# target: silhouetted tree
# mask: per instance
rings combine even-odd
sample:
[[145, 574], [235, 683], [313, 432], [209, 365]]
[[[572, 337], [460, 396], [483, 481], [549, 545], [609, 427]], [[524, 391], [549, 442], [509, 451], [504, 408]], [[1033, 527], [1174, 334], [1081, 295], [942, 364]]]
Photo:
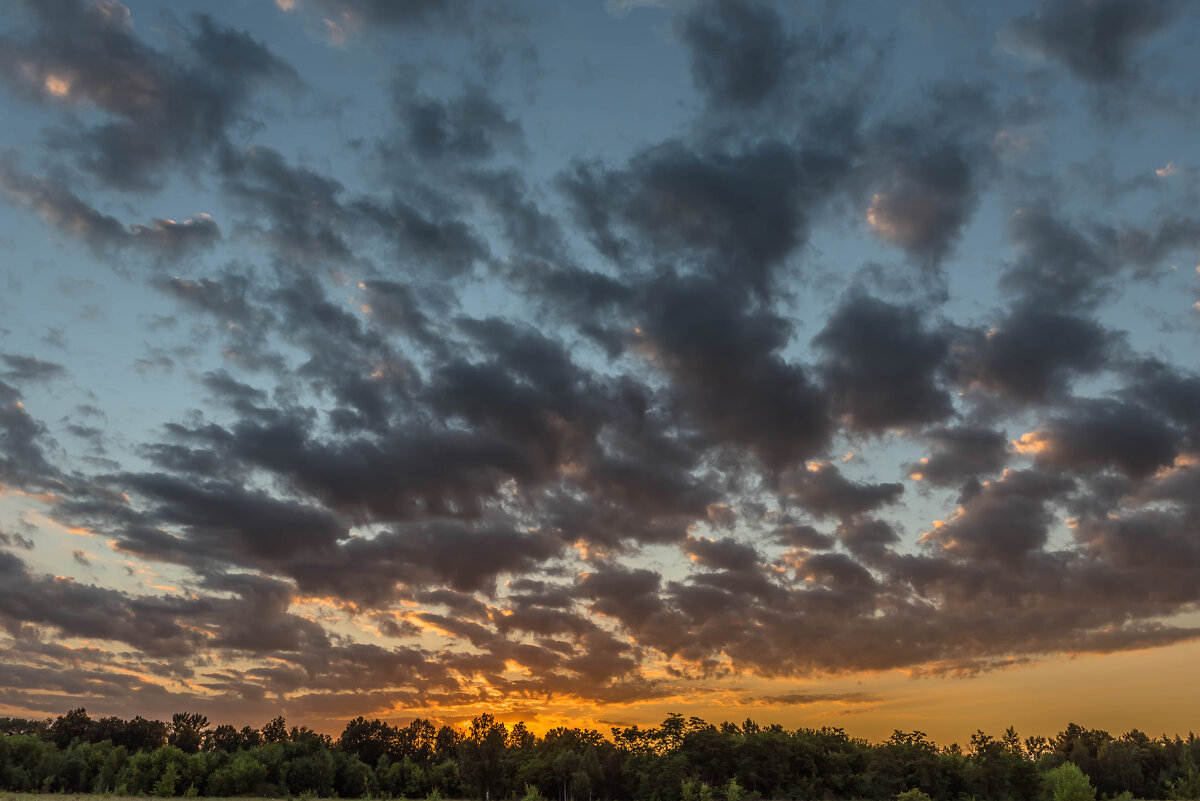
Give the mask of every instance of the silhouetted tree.
[[168, 744], [178, 748], [185, 753], [195, 753], [199, 751], [204, 737], [204, 731], [209, 725], [208, 718], [201, 713], [193, 713], [182, 712], [173, 714], [170, 733], [168, 739]]

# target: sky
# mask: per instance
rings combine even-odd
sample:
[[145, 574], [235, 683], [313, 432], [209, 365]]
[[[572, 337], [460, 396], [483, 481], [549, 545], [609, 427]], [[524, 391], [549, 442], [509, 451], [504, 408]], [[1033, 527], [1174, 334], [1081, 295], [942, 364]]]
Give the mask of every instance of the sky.
[[534, 728], [657, 724], [669, 713], [842, 729], [876, 741], [901, 728], [963, 743], [977, 729], [1051, 735], [1068, 724], [1155, 734], [1194, 730], [1200, 645], [1200, 276], [1200, 13], [1184, 0], [758, 2], [694, 1], [238, 0], [234, 3], [32, 0], [7, 8], [0, 25], [0, 715], [43, 717], [84, 705], [90, 713], [167, 718], [184, 710], [243, 726], [277, 716], [335, 734], [354, 716], [460, 723], [484, 711]]

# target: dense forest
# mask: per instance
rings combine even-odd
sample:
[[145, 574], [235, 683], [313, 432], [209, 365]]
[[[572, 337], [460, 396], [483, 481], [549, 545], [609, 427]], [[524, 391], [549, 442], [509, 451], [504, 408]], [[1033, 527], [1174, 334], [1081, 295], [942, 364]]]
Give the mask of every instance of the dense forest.
[[673, 713], [658, 727], [613, 728], [609, 738], [592, 729], [555, 728], [538, 737], [521, 722], [509, 727], [484, 713], [462, 730], [417, 719], [403, 727], [359, 717], [349, 722], [338, 739], [275, 718], [260, 729], [211, 724], [203, 714], [177, 713], [169, 723], [141, 718], [91, 717], [82, 707], [47, 721], [0, 717], [0, 788], [12, 791], [83, 792], [157, 796], [260, 796], [515, 799], [683, 801], [753, 801], [757, 799], [900, 799], [907, 801], [1031, 800], [1082, 801], [1092, 798], [1200, 799], [1200, 737], [1150, 737], [1135, 729], [1119, 736], [1071, 724], [1051, 739], [1037, 735], [1022, 739], [1011, 727], [998, 738], [978, 731], [966, 746], [939, 747], [919, 731], [899, 732], [875, 745], [834, 728], [788, 730], [778, 725], [711, 723]]

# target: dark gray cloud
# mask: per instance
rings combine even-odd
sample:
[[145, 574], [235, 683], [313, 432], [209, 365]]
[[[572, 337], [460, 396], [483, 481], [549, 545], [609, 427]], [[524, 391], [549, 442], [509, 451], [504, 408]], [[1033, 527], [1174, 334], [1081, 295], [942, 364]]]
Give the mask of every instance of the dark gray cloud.
[[1111, 291], [1111, 280], [1120, 268], [1115, 232], [1102, 230], [1093, 238], [1044, 209], [1022, 209], [1015, 214], [1010, 223], [1010, 234], [1021, 255], [1001, 276], [1000, 287], [1026, 300], [1031, 305], [1059, 309], [1091, 308]]
[[0, 159], [0, 188], [12, 199], [36, 212], [62, 232], [80, 239], [99, 255], [108, 255], [128, 251], [147, 254], [156, 261], [177, 260], [193, 252], [211, 249], [223, 237], [218, 224], [207, 214], [198, 214], [180, 223], [170, 219], [157, 219], [148, 224], [127, 225], [87, 204], [67, 186], [54, 180], [21, 173], [10, 158]]
[[27, 550], [33, 550], [34, 544], [32, 539], [22, 534], [0, 530], [0, 545], [7, 547], [15, 547]]
[[614, 171], [583, 162], [576, 163], [560, 182], [597, 250], [622, 265], [646, 248], [652, 254], [691, 255], [700, 270], [725, 280], [731, 286], [765, 293], [782, 261], [806, 240], [808, 209], [828, 195], [847, 169], [849, 160], [835, 152], [807, 152], [770, 139], [730, 152], [699, 152], [678, 141], [669, 141], [634, 156], [627, 170]]
[[1026, 557], [1039, 551], [1045, 543], [1054, 515], [1047, 507], [1047, 502], [1073, 489], [1074, 484], [1070, 479], [1053, 474], [1029, 470], [1006, 472], [1001, 479], [985, 484], [978, 492], [968, 498], [951, 518], [924, 535], [923, 541], [941, 548], [944, 553], [955, 559], [993, 561], [1012, 566], [1020, 564]]
[[420, 94], [410, 81], [401, 80], [396, 83], [394, 101], [408, 147], [402, 150], [423, 159], [441, 159], [466, 160], [487, 159], [502, 149], [523, 150], [524, 137], [521, 125], [509, 116], [506, 109], [494, 100], [482, 86], [467, 86], [460, 96], [445, 100]]
[[[347, 533], [336, 517], [325, 510], [284, 501], [263, 493], [245, 489], [239, 484], [216, 481], [200, 482], [194, 477], [182, 478], [159, 474], [123, 475], [117, 480], [154, 506], [149, 511], [150, 518], [180, 527], [183, 537], [155, 537], [156, 544], [148, 544], [149, 548], [159, 547], [165, 540], [200, 561], [268, 564], [289, 554], [332, 549]], [[139, 550], [135, 539], [118, 538], [118, 546], [130, 550]]]
[[946, 332], [928, 327], [922, 320], [928, 314], [918, 307], [893, 305], [861, 293], [853, 293], [845, 297], [812, 342], [828, 356], [821, 369], [833, 399], [835, 412], [844, 415], [849, 427], [876, 434], [890, 428], [920, 425], [946, 419], [953, 411], [949, 394], [938, 379], [946, 367], [951, 338]]
[[1009, 233], [1019, 254], [1001, 275], [1000, 286], [1029, 305], [1050, 308], [1091, 309], [1121, 290], [1122, 280], [1131, 277], [1145, 281], [1161, 278], [1168, 267], [1166, 260], [1177, 252], [1200, 248], [1200, 222], [1193, 217], [1174, 215], [1163, 216], [1150, 228], [1132, 224], [1073, 223], [1043, 207], [1036, 206], [1016, 212], [1009, 224]]
[[63, 487], [63, 474], [48, 458], [47, 449], [53, 443], [44, 424], [32, 417], [25, 408], [21, 401], [15, 400], [0, 408], [0, 483], [29, 491], [52, 491]]
[[[1167, 188], [1136, 184], [1162, 204], [1138, 213], [1036, 202], [1010, 218], [1011, 256], [956, 252], [976, 213], [1010, 215], [989, 193], [998, 174], [1039, 198], [1056, 196], [1041, 153], [1003, 150], [1054, 113], [1013, 98], [1025, 85], [942, 82], [893, 102], [880, 91], [888, 47], [833, 22], [809, 26], [778, 4], [710, 1], [670, 9], [699, 97], [679, 106], [697, 115], [676, 131], [604, 145], [604, 159], [547, 145], [533, 90], [519, 102], [488, 52], [524, 24], [499, 4], [298, 1], [330, 36], [372, 31], [371, 45], [407, 60], [443, 43], [474, 50], [475, 62], [445, 72], [424, 62], [379, 73], [378, 127], [327, 158], [255, 125], [264, 91], [300, 82], [265, 43], [205, 18], [165, 22], [162, 50], [141, 39], [119, 5], [63, 2], [27, 7], [4, 35], [1, 80], [56, 121], [32, 175], [13, 156], [0, 163], [4, 193], [109, 260], [140, 256], [159, 268], [146, 280], [166, 306], [149, 314], [146, 366], [170, 366], [194, 403], [132, 444], [99, 416], [38, 419], [43, 393], [86, 372], [28, 355], [18, 333], [0, 356], [0, 484], [35, 497], [56, 523], [89, 531], [128, 560], [163, 567], [179, 590], [118, 590], [39, 574], [12, 551], [33, 544], [23, 529], [0, 531], [0, 662], [0, 700], [56, 709], [64, 694], [149, 708], [277, 709], [341, 720], [347, 708], [480, 704], [482, 696], [626, 703], [663, 697], [744, 671], [771, 678], [901, 668], [926, 675], [969, 675], [1055, 653], [1147, 647], [1197, 636], [1191, 628], [1159, 623], [1200, 601], [1196, 580], [1200, 377], [1128, 347], [1146, 333], [1109, 328], [1132, 283], [1179, 281], [1165, 263], [1200, 243], [1200, 227]], [[1124, 84], [1138, 76], [1137, 45], [1167, 24], [1137, 3], [1055, 3], [1009, 30], [1094, 85]], [[103, 192], [162, 188], [181, 174], [220, 200], [221, 226], [207, 216], [129, 226], [139, 195]], [[838, 239], [864, 219], [901, 260], [864, 268]], [[111, 679], [116, 673], [185, 678], [197, 695]], [[795, 694], [759, 699], [765, 703], [872, 703], [871, 696]], [[981, 312], [970, 294], [998, 263], [1000, 299]], [[105, 550], [88, 545], [64, 565], [105, 576]], [[381, 634], [394, 648], [355, 642], [328, 614]], [[329, 103], [319, 123], [339, 128], [369, 107]], [[54, 442], [87, 446], [114, 462], [75, 460]], [[102, 643], [73, 655], [51, 641], [78, 636]], [[941, 525], [923, 515], [958, 490]], [[877, 445], [895, 458], [835, 458]], [[904, 473], [930, 489], [905, 497]]]
[[1035, 13], [1013, 19], [1001, 32], [1001, 39], [1031, 50], [1044, 58], [1058, 63], [1077, 79], [1090, 83], [1104, 85], [1131, 79], [1137, 75], [1136, 55], [1139, 47], [1169, 24], [1179, 9], [1180, 3], [1169, 0], [1045, 0]]
[[278, 319], [275, 313], [259, 301], [256, 277], [233, 270], [228, 270], [212, 278], [187, 279], [176, 276], [157, 279], [153, 285], [168, 296], [178, 302], [184, 311], [201, 316], [216, 324], [216, 329], [227, 342], [223, 351], [227, 359], [234, 364], [253, 370], [278, 370], [282, 368], [283, 361], [268, 345], [268, 334]]
[[452, 216], [434, 217], [395, 196], [389, 203], [378, 203], [367, 200], [357, 201], [351, 208], [374, 227], [393, 248], [395, 263], [394, 272], [404, 276], [428, 274], [445, 278], [460, 277], [471, 272], [475, 264], [485, 262], [490, 256], [489, 246], [468, 224]]
[[692, 55], [692, 73], [695, 82], [711, 104], [753, 107], [764, 102], [789, 79], [792, 65], [805, 55], [789, 34], [785, 20], [768, 4], [756, 2], [742, 3], [718, 1], [697, 3], [679, 22], [681, 37]]
[[796, 469], [784, 475], [781, 481], [781, 489], [787, 498], [811, 514], [820, 518], [831, 517], [849, 518], [896, 502], [905, 489], [900, 483], [871, 484], [855, 482], [846, 478], [834, 464], [813, 462], [804, 469]]
[[27, 3], [25, 10], [32, 28], [3, 42], [0, 76], [13, 90], [36, 102], [64, 104], [86, 103], [109, 115], [109, 121], [94, 126], [76, 125], [58, 131], [51, 144], [73, 155], [78, 165], [112, 188], [141, 191], [162, 185], [166, 169], [228, 150], [232, 128], [247, 123], [250, 102], [264, 85], [297, 85], [297, 73], [246, 32], [222, 26], [206, 15], [196, 15], [191, 28], [181, 32], [175, 51], [156, 51], [137, 36], [127, 8], [120, 5], [64, 0], [51, 3]]
[[1159, 416], [1145, 408], [1109, 400], [1083, 400], [1073, 403], [1069, 415], [1053, 419], [1021, 437], [1017, 444], [1018, 449], [1032, 452], [1039, 467], [1060, 471], [1088, 471], [1112, 467], [1134, 478], [1144, 477], [1165, 466], [1172, 464], [1177, 453], [1177, 435]]
[[22, 395], [17, 389], [0, 380], [0, 402], [7, 404], [15, 403], [21, 399]]
[[813, 526], [792, 524], [778, 527], [773, 533], [774, 538], [782, 545], [795, 548], [809, 548], [819, 550], [827, 550], [833, 548], [836, 541], [833, 536], [819, 532]]
[[849, 551], [866, 562], [878, 561], [884, 549], [899, 542], [899, 537], [890, 525], [880, 519], [858, 519], [843, 522], [837, 527], [839, 538]]
[[756, 570], [762, 559], [754, 548], [729, 538], [713, 540], [702, 538], [689, 538], [685, 546], [684, 550], [694, 562], [709, 568], [720, 570], [745, 572]]
[[935, 279], [934, 289], [943, 294], [939, 270], [970, 221], [995, 168], [993, 138], [997, 127], [1005, 124], [992, 87], [967, 81], [947, 80], [932, 85], [916, 104], [864, 127], [854, 182], [870, 229], [876, 236], [900, 248], [920, 267], [926, 280]]
[[932, 454], [909, 466], [909, 475], [937, 486], [949, 487], [960, 485], [965, 481], [996, 473], [1004, 466], [1008, 459], [1009, 444], [1003, 432], [983, 427], [965, 425], [935, 429], [924, 433], [923, 437], [933, 448]]
[[779, 355], [790, 333], [787, 321], [769, 312], [743, 313], [740, 302], [722, 284], [671, 278], [654, 284], [648, 296], [636, 346], [657, 366], [675, 379], [681, 405], [696, 416], [698, 422], [713, 440], [744, 446], [772, 469], [782, 469], [810, 457], [824, 447], [830, 431], [826, 398], [801, 367], [787, 362]]
[[968, 387], [979, 388], [1005, 398], [1024, 403], [1044, 402], [1067, 392], [1073, 380], [1082, 375], [1093, 374], [1113, 364], [1121, 339], [1092, 319], [1067, 312], [1018, 304], [987, 333], [968, 336], [957, 351], [955, 369], [959, 380]]
[[431, 320], [423, 305], [410, 285], [404, 283], [388, 281], [368, 281], [362, 283], [364, 305], [368, 308], [373, 320], [386, 327], [400, 331], [424, 344], [433, 344], [436, 340], [430, 330]]
[[288, 164], [278, 151], [259, 145], [236, 155], [230, 155], [225, 171], [228, 175], [224, 191], [248, 214], [248, 227], [261, 228], [260, 219], [269, 224], [261, 233], [280, 252], [293, 259], [344, 260], [352, 255], [344, 230], [349, 218], [338, 196], [343, 192], [338, 181], [309, 169]]
[[144, 598], [134, 601], [119, 591], [78, 583], [69, 579], [33, 575], [21, 560], [10, 553], [0, 551], [0, 575], [4, 576], [0, 598], [0, 623], [13, 637], [20, 633], [24, 625], [50, 626], [66, 635], [113, 640], [127, 643], [152, 656], [178, 656], [192, 653], [202, 642], [202, 636], [177, 622], [177, 618], [194, 605], [189, 602], [165, 598]]
[[870, 225], [878, 235], [916, 256], [937, 260], [944, 256], [966, 222], [974, 204], [970, 168], [961, 154], [947, 150], [931, 154], [918, 162], [907, 162], [898, 166], [873, 197], [867, 213]]
[[1160, 414], [1183, 430], [1182, 442], [1191, 450], [1196, 450], [1200, 445], [1200, 375], [1168, 364], [1156, 359], [1148, 359], [1132, 363], [1127, 367], [1128, 383], [1121, 393], [1128, 399]]
[[9, 368], [1, 374], [4, 378], [17, 382], [44, 381], [62, 377], [67, 374], [66, 368], [60, 364], [39, 359], [35, 357], [20, 354], [6, 353], [0, 353], [0, 360]]

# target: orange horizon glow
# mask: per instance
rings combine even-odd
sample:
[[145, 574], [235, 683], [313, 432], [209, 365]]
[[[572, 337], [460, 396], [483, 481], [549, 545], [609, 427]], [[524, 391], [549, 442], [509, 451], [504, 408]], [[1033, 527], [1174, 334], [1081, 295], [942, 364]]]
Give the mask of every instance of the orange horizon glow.
[[[177, 704], [159, 709], [118, 709], [63, 694], [62, 710], [34, 710], [0, 703], [0, 715], [35, 718], [58, 715], [83, 704], [91, 714], [168, 719], [175, 711], [201, 711], [215, 724], [259, 726], [279, 714], [292, 726], [304, 726], [336, 738], [349, 720], [360, 716], [402, 726], [417, 718], [460, 728], [484, 712], [509, 726], [521, 722], [539, 737], [557, 727], [593, 729], [610, 738], [612, 727], [656, 727], [673, 712], [712, 723], [754, 721], [762, 725], [779, 724], [788, 729], [836, 727], [857, 738], [880, 743], [896, 730], [925, 732], [939, 747], [965, 743], [977, 729], [996, 736], [1012, 725], [1021, 736], [1052, 736], [1071, 723], [1104, 730], [1116, 736], [1136, 728], [1152, 736], [1184, 736], [1198, 728], [1191, 705], [1180, 702], [1180, 692], [1191, 686], [1194, 666], [1200, 659], [1200, 640], [1106, 654], [1066, 654], [966, 677], [938, 677], [916, 671], [891, 670], [806, 681], [738, 677], [731, 686], [684, 687], [654, 700], [596, 704], [580, 696], [558, 694], [548, 700], [496, 695], [472, 704], [370, 707], [347, 697], [341, 705], [333, 698], [321, 699], [320, 710], [306, 711], [296, 699], [267, 700], [251, 709], [218, 697], [179, 697]], [[193, 689], [205, 679], [172, 683], [125, 665], [118, 672], [165, 691]], [[785, 697], [789, 694], [828, 698], [802, 704], [772, 703], [754, 699], [772, 695]], [[483, 681], [477, 689], [486, 694], [491, 688]]]

